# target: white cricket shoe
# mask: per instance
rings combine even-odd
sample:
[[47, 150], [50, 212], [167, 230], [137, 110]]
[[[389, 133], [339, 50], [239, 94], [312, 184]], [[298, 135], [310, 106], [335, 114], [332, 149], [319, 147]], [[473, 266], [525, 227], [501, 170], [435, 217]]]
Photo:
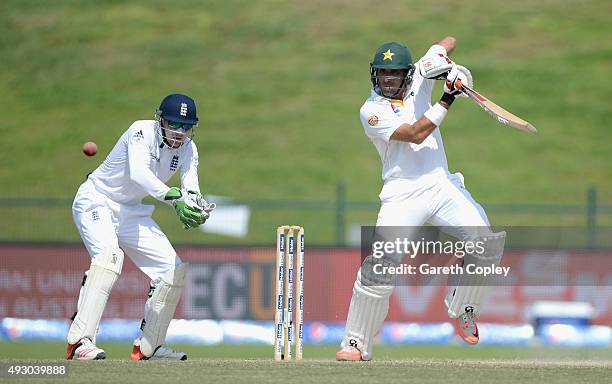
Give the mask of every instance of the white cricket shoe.
[[140, 345], [134, 345], [130, 358], [132, 361], [151, 360], [187, 360], [187, 355], [184, 353], [175, 351], [168, 347], [167, 345], [163, 344], [156, 349], [152, 356], [148, 357], [143, 354], [140, 349]]
[[467, 307], [465, 312], [455, 320], [455, 326], [456, 330], [461, 337], [468, 343], [474, 345], [479, 342], [479, 333], [472, 307]]
[[106, 355], [105, 351], [99, 348], [88, 338], [82, 338], [80, 341], [74, 344], [68, 344], [67, 348], [66, 357], [67, 360], [98, 360], [105, 359]]
[[353, 346], [349, 345], [341, 348], [336, 354], [336, 361], [364, 361], [360, 350]]

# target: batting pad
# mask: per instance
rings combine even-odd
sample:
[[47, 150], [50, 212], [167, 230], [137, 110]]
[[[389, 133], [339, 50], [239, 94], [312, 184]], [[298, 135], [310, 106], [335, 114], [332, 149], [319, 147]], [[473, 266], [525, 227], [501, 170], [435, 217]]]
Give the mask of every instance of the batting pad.
[[[486, 294], [490, 288], [492, 275], [484, 276], [480, 274], [467, 274], [463, 273], [460, 278], [457, 286], [455, 290], [445, 297], [445, 303], [448, 309], [448, 315], [452, 318], [457, 318], [467, 311], [465, 309], [472, 306], [474, 315], [478, 316], [480, 312], [480, 306], [484, 299]], [[473, 263], [476, 266], [489, 266], [493, 265], [498, 266], [503, 255], [506, 233], [503, 231], [478, 238], [478, 241], [483, 241], [484, 247], [482, 254], [473, 253], [465, 256], [463, 267]]]
[[121, 273], [124, 257], [123, 251], [117, 247], [109, 247], [93, 259], [89, 270], [86, 274], [86, 279], [81, 291], [78, 302], [76, 315], [70, 327], [67, 338], [68, 343], [73, 344], [85, 337], [89, 337], [93, 341], [95, 338], [98, 327], [109, 296], [117, 279]]
[[184, 287], [188, 263], [181, 263], [169, 271], [156, 283], [145, 313], [144, 324], [140, 344], [140, 349], [143, 354], [148, 357], [152, 356], [156, 349], [164, 343], [168, 327], [174, 315], [175, 310], [182, 293]]
[[342, 347], [349, 346], [353, 346], [359, 349], [364, 360], [372, 360], [373, 339], [379, 331], [387, 315], [389, 308], [389, 297], [393, 291], [393, 286], [363, 286], [361, 282], [362, 278], [360, 269], [353, 289], [353, 293], [349, 309], [344, 337], [342, 343]]

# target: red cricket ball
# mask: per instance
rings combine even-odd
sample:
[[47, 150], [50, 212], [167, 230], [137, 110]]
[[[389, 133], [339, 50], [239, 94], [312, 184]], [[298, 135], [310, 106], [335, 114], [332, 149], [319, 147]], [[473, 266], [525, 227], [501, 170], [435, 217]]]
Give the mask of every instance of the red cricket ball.
[[93, 142], [86, 142], [83, 146], [83, 153], [88, 156], [92, 156], [96, 155], [97, 151], [97, 145]]

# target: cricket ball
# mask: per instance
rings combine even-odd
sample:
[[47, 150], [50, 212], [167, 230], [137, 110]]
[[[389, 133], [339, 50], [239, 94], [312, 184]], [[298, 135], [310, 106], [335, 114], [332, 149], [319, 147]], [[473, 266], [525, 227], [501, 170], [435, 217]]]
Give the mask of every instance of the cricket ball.
[[92, 156], [96, 155], [97, 151], [97, 145], [93, 142], [86, 142], [83, 146], [83, 153], [87, 156]]

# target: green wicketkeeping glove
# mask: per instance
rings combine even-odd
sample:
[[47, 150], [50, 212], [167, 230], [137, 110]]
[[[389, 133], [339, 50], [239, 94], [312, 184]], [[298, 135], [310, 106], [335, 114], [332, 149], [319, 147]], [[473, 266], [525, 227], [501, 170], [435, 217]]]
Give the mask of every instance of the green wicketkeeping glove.
[[172, 186], [163, 199], [172, 204], [180, 220], [183, 225], [184, 229], [188, 229], [197, 227], [206, 221], [205, 215], [195, 207], [188, 205], [180, 189]]
[[186, 195], [185, 200], [189, 206], [203, 213], [206, 220], [210, 215], [210, 214], [216, 207], [216, 203], [208, 203], [200, 193], [192, 190], [188, 190]]

